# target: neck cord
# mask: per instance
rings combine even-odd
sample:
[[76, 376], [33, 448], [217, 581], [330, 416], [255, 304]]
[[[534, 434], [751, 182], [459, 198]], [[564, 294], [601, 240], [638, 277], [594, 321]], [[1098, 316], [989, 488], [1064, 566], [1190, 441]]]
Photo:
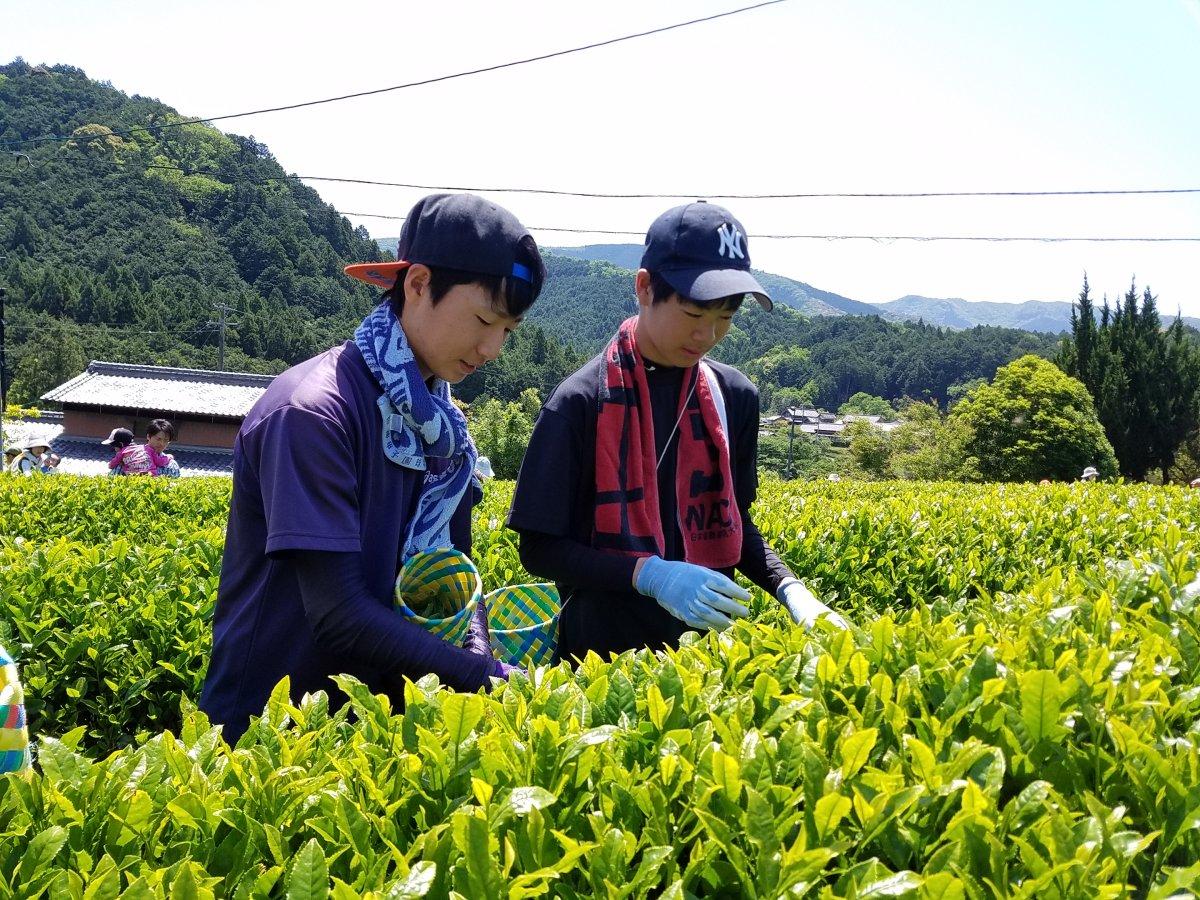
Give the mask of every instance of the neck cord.
[[658, 458], [656, 465], [656, 472], [660, 469], [663, 461], [679, 428], [682, 419], [687, 410], [696, 389], [699, 379], [702, 375], [697, 364], [695, 374], [696, 376], [677, 418], [662, 452]]

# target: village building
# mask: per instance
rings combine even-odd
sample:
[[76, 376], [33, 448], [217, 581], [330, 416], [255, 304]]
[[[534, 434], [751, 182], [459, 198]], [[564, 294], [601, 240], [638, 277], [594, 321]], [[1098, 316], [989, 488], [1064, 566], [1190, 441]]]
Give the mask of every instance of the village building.
[[157, 418], [169, 419], [176, 427], [176, 438], [168, 451], [174, 455], [184, 476], [232, 474], [232, 448], [243, 419], [272, 381], [274, 376], [93, 361], [79, 376], [43, 394], [42, 402], [61, 406], [61, 412], [44, 413], [35, 419], [5, 423], [8, 444], [44, 439], [53, 452], [62, 457], [62, 474], [105, 474], [112, 455], [109, 447], [100, 443], [115, 428], [126, 427], [143, 443], [149, 422]]
[[790, 407], [782, 414], [760, 418], [760, 434], [766, 434], [773, 426], [786, 426], [793, 435], [797, 432], [816, 437], [827, 438], [836, 443], [841, 441], [847, 426], [857, 421], [866, 422], [872, 429], [886, 433], [898, 428], [900, 423], [896, 421], [884, 421], [881, 416], [851, 414], [839, 415], [823, 410]]

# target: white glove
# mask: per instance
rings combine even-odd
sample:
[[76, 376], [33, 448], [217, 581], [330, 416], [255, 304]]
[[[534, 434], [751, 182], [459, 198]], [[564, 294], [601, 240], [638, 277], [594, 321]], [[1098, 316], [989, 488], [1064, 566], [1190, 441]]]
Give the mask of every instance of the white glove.
[[793, 579], [784, 582], [778, 589], [777, 596], [780, 601], [787, 609], [794, 623], [810, 629], [822, 615], [830, 622], [840, 628], [847, 629], [849, 625], [845, 619], [815, 597], [802, 582]]

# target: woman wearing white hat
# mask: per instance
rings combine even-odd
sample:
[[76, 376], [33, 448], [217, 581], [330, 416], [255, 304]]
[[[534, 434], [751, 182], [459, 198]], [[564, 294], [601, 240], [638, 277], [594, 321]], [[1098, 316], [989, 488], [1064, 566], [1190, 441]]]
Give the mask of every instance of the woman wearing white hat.
[[13, 474], [28, 476], [42, 471], [42, 456], [51, 449], [44, 440], [35, 439], [25, 443], [20, 454], [10, 464], [9, 471]]

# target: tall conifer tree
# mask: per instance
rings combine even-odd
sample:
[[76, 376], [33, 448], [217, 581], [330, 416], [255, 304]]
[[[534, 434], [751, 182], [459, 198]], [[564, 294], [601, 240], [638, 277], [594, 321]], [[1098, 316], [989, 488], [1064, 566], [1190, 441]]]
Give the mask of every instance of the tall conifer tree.
[[1134, 283], [1113, 310], [1105, 299], [1097, 329], [1087, 276], [1072, 315], [1072, 336], [1063, 343], [1057, 362], [1064, 371], [1082, 381], [1094, 398], [1097, 413], [1114, 450], [1123, 476], [1143, 481], [1151, 469], [1160, 468], [1166, 481], [1180, 446], [1200, 428], [1200, 352], [1185, 337], [1180, 317], [1164, 332], [1155, 299], [1148, 286], [1139, 294]]

